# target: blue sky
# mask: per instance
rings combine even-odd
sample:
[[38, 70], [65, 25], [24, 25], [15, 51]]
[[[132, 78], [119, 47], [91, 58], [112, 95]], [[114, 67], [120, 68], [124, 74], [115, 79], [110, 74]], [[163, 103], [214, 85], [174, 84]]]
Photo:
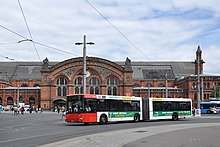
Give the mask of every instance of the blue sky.
[[[83, 35], [87, 35], [87, 41], [92, 41], [96, 44], [93, 46], [87, 46], [87, 55], [103, 58], [114, 61], [125, 61], [127, 56], [133, 61], [194, 61], [197, 48], [199, 44], [203, 53], [203, 60], [205, 61], [204, 70], [204, 74], [220, 74], [220, 43], [219, 39], [220, 35], [220, 7], [220, 0], [157, 0], [155, 1], [145, 0], [76, 0], [72, 1], [68, 0], [19, 0], [29, 27], [33, 40], [40, 44], [35, 44], [36, 50], [31, 42], [16, 43], [24, 38], [14, 33], [20, 34], [26, 38], [31, 38], [28, 32], [18, 1], [1, 0], [0, 11], [0, 61], [11, 61], [4, 57], [14, 58], [14, 61], [41, 61], [46, 57], [51, 61], [62, 61], [71, 58], [82, 56], [82, 46], [75, 46], [74, 43], [79, 41], [82, 42]], [[42, 44], [55, 48], [53, 49], [40, 45]]]

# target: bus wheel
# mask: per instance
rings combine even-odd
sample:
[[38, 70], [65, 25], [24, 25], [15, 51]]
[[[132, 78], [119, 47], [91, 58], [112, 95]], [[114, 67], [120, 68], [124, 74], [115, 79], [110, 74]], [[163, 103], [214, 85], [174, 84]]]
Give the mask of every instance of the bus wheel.
[[172, 121], [173, 119], [174, 121], [178, 120], [178, 114], [177, 113], [173, 113], [172, 117]]
[[211, 111], [209, 110], [206, 112], [209, 114], [211, 114]]
[[134, 122], [139, 122], [140, 120], [140, 115], [139, 114], [135, 114], [134, 117]]
[[100, 118], [100, 124], [102, 124], [102, 125], [107, 123], [107, 116], [105, 115], [101, 115]]

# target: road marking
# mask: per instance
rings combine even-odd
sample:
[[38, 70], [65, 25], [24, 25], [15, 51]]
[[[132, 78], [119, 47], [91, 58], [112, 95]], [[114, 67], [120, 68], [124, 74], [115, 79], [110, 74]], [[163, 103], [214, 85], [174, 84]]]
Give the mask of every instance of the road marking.
[[40, 137], [53, 135], [62, 134], [67, 133], [65, 132], [57, 132], [55, 133], [45, 134], [41, 135], [31, 136], [20, 138], [13, 139], [2, 141], [0, 141], [0, 144], [10, 142], [21, 140], [35, 138]]

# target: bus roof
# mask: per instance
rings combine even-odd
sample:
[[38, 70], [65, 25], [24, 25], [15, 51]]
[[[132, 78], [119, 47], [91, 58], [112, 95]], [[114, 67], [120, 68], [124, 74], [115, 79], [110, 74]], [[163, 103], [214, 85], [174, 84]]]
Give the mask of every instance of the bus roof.
[[155, 101], [193, 101], [189, 98], [149, 98], [150, 100]]
[[96, 98], [96, 94], [71, 94], [67, 95], [67, 97], [74, 96], [84, 96], [86, 98]]
[[107, 95], [97, 95], [97, 97], [95, 98], [100, 99], [110, 99], [123, 100], [138, 100], [143, 99], [141, 97], [129, 96], [121, 96]]
[[66, 97], [77, 96], [85, 96], [83, 97], [88, 98], [103, 99], [108, 99], [123, 100], [138, 100], [143, 99], [141, 97], [127, 96], [121, 96], [107, 95], [103, 95], [89, 94], [71, 94]]
[[220, 104], [220, 101], [210, 101], [208, 102], [200, 102], [200, 104]]

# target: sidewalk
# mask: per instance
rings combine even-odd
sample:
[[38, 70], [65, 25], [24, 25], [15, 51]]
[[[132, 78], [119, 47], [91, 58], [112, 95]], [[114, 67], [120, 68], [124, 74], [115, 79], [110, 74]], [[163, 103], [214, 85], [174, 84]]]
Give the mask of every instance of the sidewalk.
[[[61, 114], [59, 115], [63, 114], [61, 112], [59, 113], [51, 111], [45, 111], [41, 112], [39, 111], [36, 113], [35, 111], [31, 111], [33, 112], [31, 113], [28, 111], [23, 112], [26, 114], [36, 114], [40, 113], [44, 114], [42, 113], [49, 114]], [[13, 114], [15, 112], [11, 111], [1, 111], [0, 114], [2, 113], [5, 114], [3, 113], [8, 113], [11, 114], [9, 113]]]
[[[48, 144], [40, 146], [41, 147], [71, 147], [75, 146], [80, 147], [104, 147], [102, 146], [109, 147], [120, 147], [127, 144], [134, 142], [140, 139], [144, 139], [150, 136], [163, 133], [168, 132], [193, 128], [205, 127], [212, 126], [220, 126], [220, 123], [200, 123], [196, 124], [186, 124], [170, 125], [156, 126], [139, 128], [123, 130], [114, 131], [103, 133], [101, 133], [90, 135], [79, 137], [74, 138]], [[144, 147], [144, 142], [143, 145]]]

